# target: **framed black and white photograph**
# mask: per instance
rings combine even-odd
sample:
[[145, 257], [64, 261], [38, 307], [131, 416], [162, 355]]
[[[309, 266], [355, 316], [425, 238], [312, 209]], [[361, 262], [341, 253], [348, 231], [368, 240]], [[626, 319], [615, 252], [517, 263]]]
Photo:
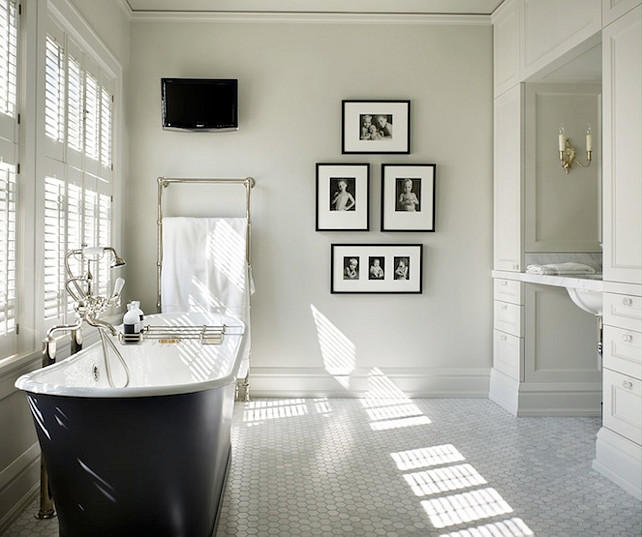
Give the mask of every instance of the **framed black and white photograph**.
[[417, 294], [422, 293], [423, 251], [423, 244], [331, 244], [331, 293], [335, 294], [344, 293], [404, 293]]
[[391, 164], [382, 164], [382, 198], [381, 231], [412, 231], [431, 232], [435, 231], [435, 164], [409, 164], [405, 165]]
[[318, 163], [316, 167], [316, 231], [369, 231], [369, 164], [326, 164]]
[[381, 153], [379, 154], [394, 153], [406, 154], [410, 153], [410, 100], [395, 101], [389, 100], [382, 101], [368, 100], [363, 101], [343, 100], [342, 105], [342, 154], [348, 154]]

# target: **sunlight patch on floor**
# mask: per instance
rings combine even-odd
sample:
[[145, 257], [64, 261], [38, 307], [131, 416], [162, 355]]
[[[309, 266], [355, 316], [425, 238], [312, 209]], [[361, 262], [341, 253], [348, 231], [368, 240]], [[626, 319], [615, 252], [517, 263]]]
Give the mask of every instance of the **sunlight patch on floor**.
[[250, 402], [245, 404], [245, 409], [243, 415], [243, 423], [254, 424], [273, 419], [297, 417], [306, 415], [308, 411], [305, 399], [287, 399], [285, 400], [264, 401]]
[[421, 503], [429, 518], [435, 528], [442, 528], [492, 517], [512, 512], [512, 509], [493, 488], [486, 488], [423, 501]]

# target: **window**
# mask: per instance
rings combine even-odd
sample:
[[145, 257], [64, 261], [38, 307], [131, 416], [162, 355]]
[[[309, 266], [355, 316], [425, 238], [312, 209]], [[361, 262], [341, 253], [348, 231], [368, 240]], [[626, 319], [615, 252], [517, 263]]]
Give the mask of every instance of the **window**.
[[[113, 246], [114, 195], [113, 144], [118, 141], [114, 131], [115, 112], [114, 95], [121, 86], [122, 71], [117, 61], [69, 0], [30, 0], [21, 14], [20, 0], [0, 0], [0, 371], [17, 360], [36, 358], [41, 349], [42, 339], [51, 326], [72, 321], [75, 317], [74, 304], [64, 284], [68, 278], [65, 256], [68, 252], [83, 246]], [[91, 267], [94, 292], [107, 296], [111, 288], [109, 262], [106, 254], [101, 262]], [[80, 261], [71, 258], [69, 265], [75, 275], [81, 275]]]
[[[60, 174], [48, 174], [45, 178], [44, 253], [44, 292], [43, 299], [45, 320], [70, 319], [73, 315], [73, 303], [63, 285], [68, 277], [65, 267], [65, 257], [68, 251], [86, 246], [111, 246], [112, 187], [111, 182], [112, 107], [113, 97], [108, 88], [110, 82], [87, 54], [57, 25], [53, 24], [46, 38], [45, 105], [45, 132], [48, 139], [48, 158], [55, 162], [51, 167], [59, 170]], [[91, 267], [95, 292], [106, 295], [109, 284], [109, 259]], [[75, 260], [72, 269], [76, 275], [80, 275], [80, 268]]]
[[15, 0], [0, 0], [0, 357], [15, 353], [17, 349], [16, 324], [16, 252], [17, 188], [18, 118], [17, 95], [19, 9]]

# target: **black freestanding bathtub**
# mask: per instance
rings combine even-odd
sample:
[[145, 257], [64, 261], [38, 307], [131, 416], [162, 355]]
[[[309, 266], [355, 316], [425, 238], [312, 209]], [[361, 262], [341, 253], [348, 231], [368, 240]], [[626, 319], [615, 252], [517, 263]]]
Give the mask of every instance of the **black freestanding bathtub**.
[[[59, 520], [60, 537], [210, 537], [214, 533], [231, 452], [230, 433], [236, 381], [246, 361], [244, 324], [237, 319], [222, 314], [160, 314], [147, 317], [146, 324], [225, 325], [227, 334], [219, 345], [202, 345], [199, 341], [146, 342], [140, 345], [117, 345], [129, 370], [127, 388], [109, 387], [103, 349], [98, 343], [59, 363], [18, 378], [16, 386], [25, 391], [33, 416]], [[108, 353], [113, 385], [124, 386], [127, 380], [125, 369], [115, 356]]]

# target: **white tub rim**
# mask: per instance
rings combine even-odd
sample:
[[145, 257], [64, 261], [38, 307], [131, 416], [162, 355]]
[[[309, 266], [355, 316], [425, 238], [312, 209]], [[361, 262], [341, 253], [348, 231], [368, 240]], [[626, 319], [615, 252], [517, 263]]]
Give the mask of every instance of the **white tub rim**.
[[[245, 323], [236, 317], [220, 314], [212, 314], [224, 320], [228, 320], [228, 326], [242, 329], [241, 333], [230, 333], [225, 335], [226, 338], [240, 338], [236, 358], [233, 367], [228, 375], [208, 380], [174, 384], [162, 384], [150, 386], [114, 387], [85, 387], [71, 386], [42, 382], [42, 377], [50, 376], [51, 372], [57, 369], [66, 367], [78, 361], [87, 359], [87, 355], [101, 345], [100, 341], [95, 342], [77, 353], [67, 358], [49, 366], [40, 368], [21, 376], [16, 380], [15, 385], [18, 389], [30, 393], [63, 397], [92, 398], [110, 398], [119, 399], [176, 395], [183, 395], [227, 386], [236, 382], [241, 365], [247, 357], [247, 331]], [[174, 315], [161, 313], [146, 316], [146, 320], [152, 320], [156, 317]]]

